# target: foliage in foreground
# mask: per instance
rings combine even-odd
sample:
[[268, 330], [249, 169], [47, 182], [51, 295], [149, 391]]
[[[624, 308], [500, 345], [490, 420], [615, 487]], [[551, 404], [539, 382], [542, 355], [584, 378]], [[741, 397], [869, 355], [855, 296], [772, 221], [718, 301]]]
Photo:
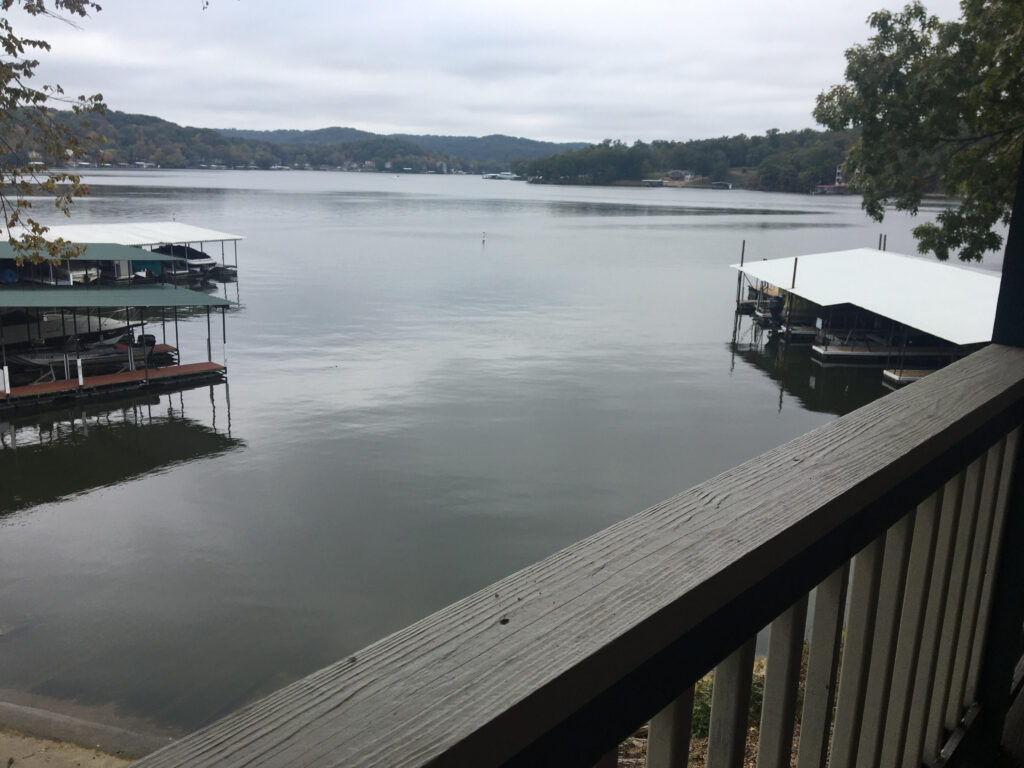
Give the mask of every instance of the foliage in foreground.
[[927, 179], [934, 178], [942, 192], [961, 201], [957, 207], [939, 213], [936, 223], [924, 223], [915, 228], [919, 252], [933, 252], [942, 261], [958, 250], [960, 260], [980, 260], [986, 251], [999, 249], [1003, 239], [992, 229], [998, 222], [1009, 223], [1024, 137], [1024, 4], [1017, 0], [961, 0], [962, 19], [942, 23], [915, 0], [901, 12], [879, 11], [868, 17], [875, 34], [867, 43], [847, 50], [846, 82], [819, 95], [814, 114], [819, 123], [836, 130], [854, 126], [861, 129], [860, 140], [851, 147], [845, 165], [869, 215], [880, 221], [889, 202], [898, 209], [917, 213]]
[[77, 175], [69, 173], [45, 173], [38, 160], [42, 152], [65, 160], [85, 157], [88, 151], [88, 142], [54, 120], [49, 105], [55, 102], [70, 106], [75, 115], [104, 109], [101, 94], [68, 98], [59, 86], [44, 85], [37, 87], [30, 84], [39, 62], [32, 57], [34, 52], [47, 51], [51, 48], [47, 41], [20, 36], [11, 24], [12, 8], [34, 16], [56, 16], [62, 12], [83, 17], [91, 10], [100, 10], [100, 6], [88, 0], [53, 0], [51, 8], [42, 0], [1, 0], [0, 5], [0, 45], [4, 53], [0, 57], [0, 210], [3, 216], [0, 226], [0, 235], [5, 235], [19, 259], [28, 258], [34, 261], [69, 258], [78, 254], [82, 248], [60, 240], [49, 242], [42, 238], [47, 229], [30, 215], [31, 195], [51, 195], [56, 208], [67, 216], [74, 198], [85, 194], [88, 190]]

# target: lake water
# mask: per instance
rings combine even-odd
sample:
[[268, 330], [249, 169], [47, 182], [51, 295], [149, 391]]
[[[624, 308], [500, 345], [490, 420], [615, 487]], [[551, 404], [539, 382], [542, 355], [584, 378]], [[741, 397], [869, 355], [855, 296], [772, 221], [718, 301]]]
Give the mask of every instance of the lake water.
[[[762, 350], [746, 324], [734, 334], [735, 271], [744, 238], [747, 260], [874, 245], [885, 231], [890, 251], [913, 252], [912, 219], [894, 214], [881, 226], [863, 216], [857, 199], [680, 189], [560, 188], [459, 177], [293, 172], [133, 172], [95, 174], [90, 198], [75, 204], [75, 222], [171, 219], [244, 235], [238, 254], [240, 280], [216, 289], [241, 304], [226, 315], [227, 346], [214, 322], [214, 359], [228, 361], [228, 385], [7, 420], [0, 433], [0, 698], [173, 733], [193, 729], [628, 515], [834, 418], [882, 393], [879, 372], [821, 372], [804, 357]], [[183, 362], [206, 359], [206, 318], [199, 314], [180, 325]]]

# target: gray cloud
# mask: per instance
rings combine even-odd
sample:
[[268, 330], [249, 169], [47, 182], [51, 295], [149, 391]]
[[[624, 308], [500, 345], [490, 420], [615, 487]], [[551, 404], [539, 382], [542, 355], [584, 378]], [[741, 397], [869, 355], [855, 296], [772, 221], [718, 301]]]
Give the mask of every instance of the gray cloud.
[[[53, 52], [41, 56], [40, 80], [60, 83], [72, 94], [102, 92], [111, 108], [152, 114], [184, 124], [209, 127], [314, 128], [338, 124], [374, 131], [478, 135], [499, 132], [556, 140], [691, 138], [814, 126], [810, 113], [817, 93], [842, 79], [845, 48], [867, 39], [867, 14], [881, 6], [900, 7], [903, 0], [791, 0], [787, 2], [660, 0], [570, 2], [506, 1], [485, 2], [416, 2], [216, 0], [204, 11], [199, 0], [105, 0], [103, 11], [73, 27], [50, 19], [13, 18], [16, 28], [51, 41]], [[931, 2], [931, 10], [946, 19], [959, 14], [955, 0]]]

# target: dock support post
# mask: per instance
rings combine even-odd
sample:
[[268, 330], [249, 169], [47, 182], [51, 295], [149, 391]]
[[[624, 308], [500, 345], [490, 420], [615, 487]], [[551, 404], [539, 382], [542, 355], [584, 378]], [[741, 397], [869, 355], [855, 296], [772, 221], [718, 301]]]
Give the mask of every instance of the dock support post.
[[739, 310], [741, 298], [742, 285], [743, 275], [742, 268], [744, 264], [745, 250], [745, 239], [743, 239], [741, 247], [741, 255], [740, 264], [741, 270], [738, 275], [737, 281], [736, 302], [737, 311]]
[[206, 308], [206, 314], [208, 335], [207, 337], [208, 357], [208, 361], [212, 363], [212, 348], [211, 335], [210, 309], [208, 305]]
[[80, 356], [76, 358], [77, 371], [78, 383], [79, 388], [82, 388], [84, 385], [84, 381], [83, 364]]
[[130, 338], [128, 346], [128, 362], [129, 370], [131, 371], [135, 370], [134, 361], [134, 353], [133, 348], [134, 336], [131, 328], [130, 311], [130, 307], [125, 307], [126, 319], [128, 326], [129, 334]]
[[[77, 362], [77, 371], [79, 383], [79, 387], [81, 387], [83, 383], [83, 377], [81, 367], [80, 347], [78, 335], [77, 318], [77, 314], [72, 310], [73, 330], [75, 341], [75, 354]], [[69, 374], [64, 378], [68, 379], [70, 378]], [[64, 357], [67, 361], [67, 356]], [[69, 264], [69, 271], [70, 269], [70, 262]]]
[[141, 316], [141, 326], [140, 337], [142, 341], [142, 348], [144, 359], [145, 380], [147, 384], [149, 380], [149, 365], [148, 367], [149, 357], [151, 352], [146, 350], [145, 327], [144, 313]]

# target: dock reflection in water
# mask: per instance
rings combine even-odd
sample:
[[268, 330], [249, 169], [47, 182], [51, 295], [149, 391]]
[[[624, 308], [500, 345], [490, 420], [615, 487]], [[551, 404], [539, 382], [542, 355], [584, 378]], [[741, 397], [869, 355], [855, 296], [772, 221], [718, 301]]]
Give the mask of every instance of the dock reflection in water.
[[803, 409], [816, 412], [843, 415], [871, 402], [887, 392], [882, 383], [881, 369], [876, 367], [822, 367], [811, 358], [810, 345], [789, 345], [776, 334], [772, 334], [747, 316], [737, 315], [729, 348], [731, 353], [731, 366], [735, 367], [737, 359], [761, 371], [778, 384], [779, 396], [777, 405], [780, 411], [785, 396], [795, 398]]
[[85, 404], [70, 408], [23, 415], [12, 414], [0, 421], [0, 466], [5, 492], [0, 495], [0, 519], [17, 511], [170, 469], [177, 465], [220, 455], [244, 445], [243, 441], [231, 435], [230, 398], [218, 409], [214, 395], [214, 386], [210, 386], [209, 410], [197, 415], [212, 422], [207, 424], [186, 415], [184, 393], [134, 397], [122, 400]]

